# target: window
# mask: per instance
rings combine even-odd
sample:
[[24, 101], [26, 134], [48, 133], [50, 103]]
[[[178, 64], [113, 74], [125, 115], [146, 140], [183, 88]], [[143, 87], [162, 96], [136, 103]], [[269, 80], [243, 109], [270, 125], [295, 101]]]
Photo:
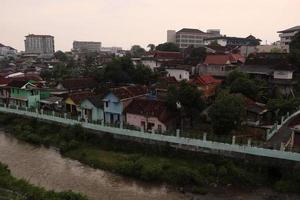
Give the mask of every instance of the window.
[[106, 109], [108, 106], [108, 102], [106, 100], [105, 105]]
[[180, 79], [182, 79], [182, 75], [180, 73], [179, 78]]

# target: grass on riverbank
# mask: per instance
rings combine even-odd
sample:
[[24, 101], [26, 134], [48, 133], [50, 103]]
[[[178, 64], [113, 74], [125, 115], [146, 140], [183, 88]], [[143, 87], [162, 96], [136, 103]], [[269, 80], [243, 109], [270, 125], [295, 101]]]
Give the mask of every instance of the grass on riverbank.
[[45, 189], [38, 187], [36, 187], [23, 180], [14, 178], [15, 177], [11, 176], [10, 172], [6, 166], [0, 163], [0, 199], [7, 200], [87, 200], [87, 198], [79, 194], [76, 194], [72, 192], [60, 192], [46, 191]]
[[7, 114], [0, 114], [0, 124], [5, 125], [6, 131], [20, 139], [34, 144], [58, 147], [63, 155], [80, 161], [93, 167], [103, 169], [147, 181], [160, 182], [166, 182], [174, 185], [187, 186], [192, 190], [204, 192], [206, 187], [212, 185], [232, 185], [246, 188], [257, 187], [261, 185], [269, 184], [278, 190], [284, 192], [300, 192], [300, 170], [294, 169], [277, 168], [270, 166], [258, 165], [248, 162], [235, 161], [224, 157], [209, 155], [202, 155], [190, 152], [176, 151], [167, 146], [159, 145], [147, 145], [134, 142], [113, 139], [111, 136], [107, 135], [100, 137], [83, 129], [79, 126], [74, 126], [66, 127], [54, 124], [50, 124]]

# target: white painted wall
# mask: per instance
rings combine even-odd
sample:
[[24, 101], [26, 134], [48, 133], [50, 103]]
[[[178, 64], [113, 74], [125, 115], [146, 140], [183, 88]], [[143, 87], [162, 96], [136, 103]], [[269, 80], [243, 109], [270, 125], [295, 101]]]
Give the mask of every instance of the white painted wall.
[[160, 63], [154, 60], [143, 60], [141, 61], [143, 65], [148, 66], [153, 72], [155, 68], [158, 68], [162, 65]]
[[190, 74], [188, 71], [180, 69], [166, 69], [167, 73], [168, 71], [168, 76], [172, 77], [176, 77], [174, 78], [178, 81], [186, 80], [189, 80]]
[[274, 71], [273, 78], [276, 79], [285, 79], [290, 80], [288, 79], [293, 79], [293, 72], [291, 71]]

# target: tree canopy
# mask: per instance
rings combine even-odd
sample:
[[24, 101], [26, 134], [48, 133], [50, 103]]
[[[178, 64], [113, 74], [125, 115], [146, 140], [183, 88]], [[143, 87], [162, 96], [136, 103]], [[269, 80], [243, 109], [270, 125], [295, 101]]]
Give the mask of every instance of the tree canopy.
[[156, 47], [154, 44], [149, 44], [148, 43], [147, 48], [149, 48], [149, 51], [154, 51]]
[[214, 104], [212, 106], [209, 111], [209, 116], [211, 119], [212, 126], [215, 133], [218, 134], [228, 134], [233, 130], [239, 127], [243, 119], [245, 114], [244, 101], [241, 97], [234, 95], [223, 95], [219, 97], [218, 97]]
[[[178, 87], [173, 86], [168, 89], [166, 101], [169, 108], [171, 110], [176, 113], [181, 111], [183, 115], [184, 115], [190, 119], [190, 123], [192, 127], [193, 125], [194, 120], [198, 115], [199, 117], [200, 113], [204, 107], [204, 103], [201, 98], [201, 93], [197, 88], [197, 87], [188, 83], [184, 81], [181, 81]], [[177, 108], [177, 103], [180, 103], [181, 107], [181, 109]]]
[[104, 71], [103, 77], [105, 82], [122, 83], [132, 83], [145, 84], [147, 85], [152, 83], [156, 81], [158, 76], [148, 67], [140, 64], [136, 66], [134, 66], [132, 62], [130, 57], [125, 56], [120, 58], [115, 58], [105, 66]]
[[258, 92], [258, 88], [254, 81], [248, 78], [244, 78], [246, 77], [242, 78], [238, 78], [234, 81], [232, 83], [230, 88], [230, 92], [233, 93], [241, 93], [250, 98], [254, 99], [256, 96]]
[[167, 42], [165, 43], [159, 44], [156, 48], [156, 50], [161, 51], [168, 51], [179, 52], [180, 50], [178, 46], [179, 45], [174, 44], [176, 43]]
[[130, 52], [131, 52], [132, 57], [140, 57], [147, 51], [139, 45], [133, 45], [131, 48]]
[[300, 67], [300, 32], [296, 34], [289, 46], [290, 48], [290, 55], [289, 53], [290, 60], [291, 62], [299, 67]]
[[195, 48], [194, 46], [190, 46], [184, 50], [184, 59], [185, 64], [192, 64], [190, 65], [199, 64], [197, 63], [203, 62], [207, 55], [206, 48], [202, 47]]

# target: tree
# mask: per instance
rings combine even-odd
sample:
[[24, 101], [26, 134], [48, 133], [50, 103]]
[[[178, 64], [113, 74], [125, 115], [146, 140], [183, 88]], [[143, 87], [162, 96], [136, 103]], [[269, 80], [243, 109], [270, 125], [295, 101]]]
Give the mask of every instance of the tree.
[[233, 130], [239, 127], [241, 123], [243, 120], [245, 114], [244, 101], [242, 98], [234, 95], [227, 95], [219, 97], [218, 97], [214, 104], [212, 106], [209, 111], [209, 116], [211, 119], [213, 129], [216, 134], [228, 134]]
[[228, 76], [226, 80], [226, 84], [230, 86], [232, 83], [233, 82], [237, 79], [240, 78], [248, 78], [246, 74], [240, 71], [236, 70], [235, 70], [231, 72]]
[[202, 47], [195, 48], [192, 44], [191, 46], [190, 46], [184, 50], [184, 59], [185, 64], [195, 65], [201, 62], [203, 62], [207, 55], [206, 48]]
[[[166, 99], [169, 109], [179, 116], [181, 115], [181, 117], [185, 116], [190, 119], [190, 123], [191, 127], [193, 127], [193, 123], [195, 118], [200, 115], [200, 113], [204, 107], [204, 104], [201, 98], [201, 93], [197, 88], [195, 85], [192, 85], [184, 81], [181, 81], [178, 87], [173, 86], [173, 87], [168, 88], [167, 96]], [[181, 109], [177, 109], [177, 103], [180, 103], [181, 107]]]
[[140, 57], [146, 52], [144, 48], [143, 48], [139, 45], [134, 45], [132, 46], [130, 51], [132, 56], [135, 57]]
[[168, 51], [179, 52], [180, 50], [178, 46], [174, 43], [168, 42], [160, 44], [156, 47], [156, 50], [161, 51]]
[[158, 74], [154, 72], [148, 67], [144, 65], [140, 64], [136, 66], [132, 74], [131, 75], [133, 82], [136, 83], [145, 85], [149, 85], [156, 82], [158, 78]]
[[249, 78], [244, 77], [240, 77], [236, 79], [231, 83], [230, 92], [233, 93], [241, 93], [250, 98], [255, 98], [258, 92], [258, 88], [255, 82], [249, 79]]
[[299, 68], [300, 66], [300, 32], [296, 34], [293, 39], [289, 46], [290, 47], [290, 51], [289, 56], [291, 63], [292, 63], [298, 66]]
[[62, 62], [66, 62], [68, 59], [67, 55], [63, 52], [61, 51], [56, 51], [54, 54], [55, 58]]
[[154, 44], [148, 44], [148, 46], [147, 46], [149, 49], [149, 51], [154, 51], [156, 47], [155, 46]]
[[294, 98], [290, 99], [270, 99], [267, 104], [267, 108], [271, 111], [275, 112], [277, 116], [281, 116], [286, 115], [287, 112], [291, 113], [296, 110], [298, 109], [300, 103], [300, 99], [298, 98]]

